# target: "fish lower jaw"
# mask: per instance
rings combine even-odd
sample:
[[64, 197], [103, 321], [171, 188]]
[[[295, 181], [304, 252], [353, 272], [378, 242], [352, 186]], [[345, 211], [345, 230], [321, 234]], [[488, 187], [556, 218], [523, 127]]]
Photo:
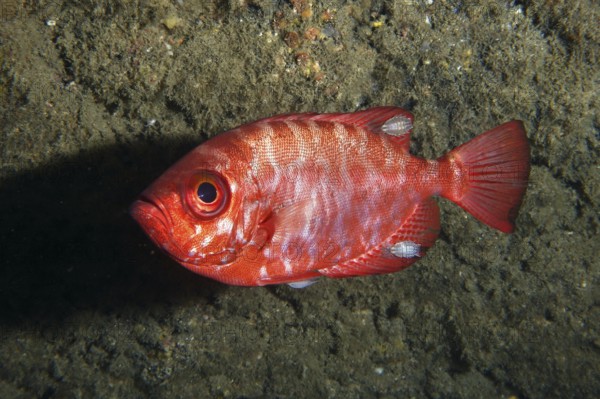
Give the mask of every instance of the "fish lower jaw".
[[236, 254], [227, 250], [215, 253], [203, 254], [196, 254], [192, 256], [184, 256], [173, 253], [170, 249], [163, 246], [163, 249], [177, 262], [183, 266], [195, 272], [197, 268], [203, 268], [220, 267], [229, 265], [236, 260], [237, 256]]

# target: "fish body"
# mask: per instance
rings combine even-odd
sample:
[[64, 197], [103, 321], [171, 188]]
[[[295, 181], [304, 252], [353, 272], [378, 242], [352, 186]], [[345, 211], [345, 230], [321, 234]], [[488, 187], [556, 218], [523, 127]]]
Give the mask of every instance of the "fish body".
[[286, 283], [296, 287], [304, 287], [322, 275], [335, 278], [395, 272], [404, 269], [423, 256], [436, 240], [439, 232], [439, 209], [433, 196], [448, 198], [488, 225], [507, 233], [512, 232], [517, 213], [526, 189], [529, 172], [529, 148], [522, 122], [511, 121], [480, 135], [436, 160], [427, 160], [409, 154], [413, 117], [408, 111], [395, 107], [379, 107], [353, 113], [319, 114], [307, 113], [275, 116], [244, 125], [216, 136], [192, 150], [148, 187], [131, 207], [130, 213], [155, 243], [178, 262], [195, 273], [232, 285], [255, 286]]

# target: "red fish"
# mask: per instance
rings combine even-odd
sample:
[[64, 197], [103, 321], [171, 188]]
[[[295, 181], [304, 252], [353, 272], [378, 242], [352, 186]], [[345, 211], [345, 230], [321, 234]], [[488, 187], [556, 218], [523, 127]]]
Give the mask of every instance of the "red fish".
[[336, 278], [396, 272], [407, 267], [423, 256], [436, 240], [440, 227], [438, 206], [432, 196], [441, 196], [453, 201], [482, 222], [503, 232], [510, 233], [527, 186], [529, 171], [529, 148], [522, 122], [510, 121], [480, 135], [436, 160], [425, 160], [408, 153], [413, 117], [408, 111], [395, 107], [380, 107], [358, 112], [325, 114], [306, 113], [275, 116], [244, 125], [210, 139], [190, 152], [155, 181], [131, 207], [130, 213], [155, 243], [183, 266], [196, 273], [228, 284], [250, 286], [287, 283], [294, 287], [305, 287], [320, 276]]

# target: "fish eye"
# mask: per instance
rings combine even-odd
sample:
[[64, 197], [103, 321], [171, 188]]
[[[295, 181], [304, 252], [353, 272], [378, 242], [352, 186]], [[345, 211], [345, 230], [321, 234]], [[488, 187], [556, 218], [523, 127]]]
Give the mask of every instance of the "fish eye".
[[198, 186], [197, 193], [198, 197], [200, 201], [206, 204], [211, 204], [216, 200], [217, 196], [217, 188], [211, 183], [207, 182], [203, 182]]
[[198, 171], [190, 177], [189, 182], [185, 186], [183, 195], [188, 209], [200, 219], [211, 219], [219, 215], [226, 210], [230, 200], [230, 194], [229, 187], [226, 181], [220, 174], [210, 171]]

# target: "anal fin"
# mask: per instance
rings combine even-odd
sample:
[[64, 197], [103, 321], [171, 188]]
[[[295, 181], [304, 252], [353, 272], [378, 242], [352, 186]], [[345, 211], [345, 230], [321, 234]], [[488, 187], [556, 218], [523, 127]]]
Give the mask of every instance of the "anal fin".
[[435, 243], [440, 229], [439, 208], [434, 199], [430, 198], [418, 204], [410, 215], [393, 234], [382, 243], [356, 258], [326, 269], [319, 270], [320, 273], [329, 277], [336, 278], [365, 275], [392, 273], [406, 268], [423, 256], [430, 247]]

